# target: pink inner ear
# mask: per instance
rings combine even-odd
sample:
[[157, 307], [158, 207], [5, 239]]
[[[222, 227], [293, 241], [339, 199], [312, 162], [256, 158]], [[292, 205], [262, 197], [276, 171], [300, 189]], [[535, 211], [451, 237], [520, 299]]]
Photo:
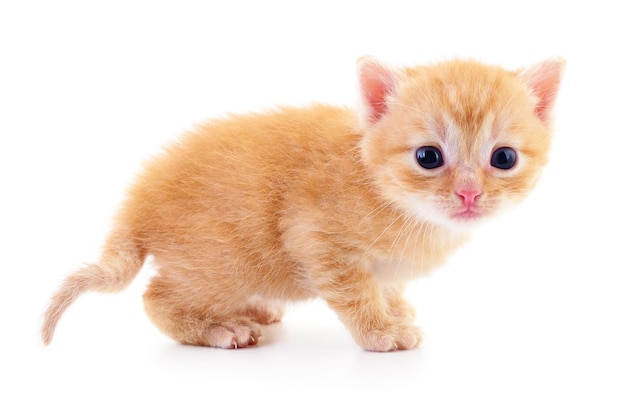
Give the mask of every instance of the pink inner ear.
[[378, 121], [387, 111], [387, 98], [390, 93], [394, 91], [395, 87], [395, 83], [392, 73], [386, 68], [374, 60], [369, 59], [365, 59], [360, 62], [360, 86], [363, 98], [367, 107], [369, 121], [374, 122]]
[[526, 81], [529, 86], [538, 100], [535, 110], [535, 112], [542, 121], [547, 122], [552, 108], [557, 95], [565, 62], [563, 59], [557, 58], [547, 60], [525, 70], [521, 74], [522, 78]]

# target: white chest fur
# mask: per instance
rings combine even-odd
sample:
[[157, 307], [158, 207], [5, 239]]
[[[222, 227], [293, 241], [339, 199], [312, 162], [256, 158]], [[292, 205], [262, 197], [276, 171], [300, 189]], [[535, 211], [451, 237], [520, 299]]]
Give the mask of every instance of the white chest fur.
[[423, 273], [420, 269], [421, 267], [414, 261], [399, 259], [377, 258], [378, 259], [370, 260], [366, 265], [367, 271], [373, 276], [376, 281], [382, 283], [396, 281], [407, 281], [414, 278]]
[[453, 235], [448, 233], [437, 233], [434, 237], [428, 238], [428, 243], [424, 243], [423, 240], [411, 241], [411, 249], [402, 250], [402, 255], [381, 255], [373, 256], [364, 262], [365, 270], [370, 273], [375, 280], [380, 283], [406, 281], [427, 274], [436, 267], [441, 265], [466, 239], [466, 236], [457, 234]]

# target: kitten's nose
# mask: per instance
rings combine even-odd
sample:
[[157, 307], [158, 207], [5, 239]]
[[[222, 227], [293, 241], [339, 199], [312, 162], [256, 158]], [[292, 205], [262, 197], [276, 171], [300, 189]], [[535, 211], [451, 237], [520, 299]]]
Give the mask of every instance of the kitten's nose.
[[464, 188], [454, 191], [461, 199], [465, 207], [469, 207], [473, 205], [476, 199], [481, 195], [481, 191], [477, 189], [473, 188]]

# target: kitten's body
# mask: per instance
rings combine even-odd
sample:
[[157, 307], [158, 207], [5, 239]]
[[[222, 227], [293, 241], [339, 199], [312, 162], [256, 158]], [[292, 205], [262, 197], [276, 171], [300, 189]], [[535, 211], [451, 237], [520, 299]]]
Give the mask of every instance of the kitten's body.
[[[162, 331], [183, 343], [231, 348], [255, 344], [261, 333], [258, 325], [280, 321], [283, 303], [321, 296], [334, 309], [364, 349], [382, 351], [415, 347], [422, 335], [412, 324], [414, 312], [401, 296], [406, 279], [431, 271], [465, 240], [472, 222], [525, 195], [535, 181], [549, 145], [548, 113], [560, 78], [561, 61], [550, 61], [520, 74], [464, 61], [394, 72], [369, 59], [361, 62], [361, 84], [365, 105], [361, 119], [349, 109], [319, 105], [303, 109], [286, 108], [265, 114], [232, 117], [201, 126], [148, 165], [120, 212], [99, 264], [87, 267], [68, 278], [48, 309], [42, 333], [47, 344], [61, 313], [84, 290], [115, 291], [125, 288], [142, 266], [147, 255], [153, 255], [158, 272], [144, 296], [147, 314]], [[494, 171], [484, 163], [495, 147], [505, 145], [518, 149], [520, 159], [514, 172]], [[415, 162], [415, 150], [424, 146], [440, 146], [447, 162], [441, 167], [426, 171]]]

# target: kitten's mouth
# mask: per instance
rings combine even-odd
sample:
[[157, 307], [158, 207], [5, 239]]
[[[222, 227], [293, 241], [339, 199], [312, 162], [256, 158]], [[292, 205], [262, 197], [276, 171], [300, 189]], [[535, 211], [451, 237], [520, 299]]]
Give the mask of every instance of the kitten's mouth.
[[452, 217], [456, 219], [469, 220], [473, 220], [481, 218], [483, 215], [482, 213], [478, 211], [471, 208], [468, 208], [461, 211], [459, 211], [453, 214]]

